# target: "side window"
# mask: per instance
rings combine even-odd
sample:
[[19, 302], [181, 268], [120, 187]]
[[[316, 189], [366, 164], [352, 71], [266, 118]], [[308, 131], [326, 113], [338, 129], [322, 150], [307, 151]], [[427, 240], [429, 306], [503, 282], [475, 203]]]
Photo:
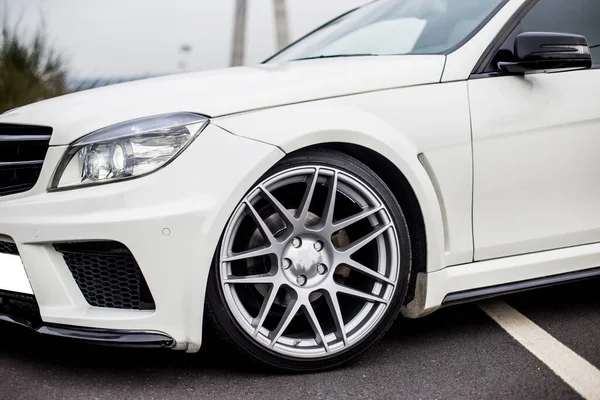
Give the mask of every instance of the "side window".
[[600, 65], [600, 0], [540, 0], [521, 21], [521, 27], [523, 32], [550, 32], [571, 33], [585, 36], [591, 49], [594, 65]]
[[585, 36], [591, 49], [594, 67], [600, 66], [600, 0], [539, 0], [521, 21], [501, 46], [496, 56], [487, 67], [485, 72], [496, 72], [497, 61], [514, 61], [513, 51], [515, 38], [520, 34], [526, 32], [552, 32], [577, 34]]

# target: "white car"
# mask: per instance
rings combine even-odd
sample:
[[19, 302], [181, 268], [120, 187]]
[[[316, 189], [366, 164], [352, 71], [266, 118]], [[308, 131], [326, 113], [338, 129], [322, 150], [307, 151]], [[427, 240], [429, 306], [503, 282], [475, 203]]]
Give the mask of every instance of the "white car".
[[284, 371], [316, 370], [336, 366], [360, 354], [381, 337], [399, 314], [409, 318], [424, 316], [441, 307], [500, 294], [600, 275], [600, 69], [600, 1], [590, 0], [378, 0], [354, 10], [317, 29], [261, 65], [164, 77], [78, 93], [19, 108], [0, 116], [0, 318], [43, 333], [106, 344], [171, 348], [195, 353], [201, 346], [203, 329], [218, 333], [250, 358]]

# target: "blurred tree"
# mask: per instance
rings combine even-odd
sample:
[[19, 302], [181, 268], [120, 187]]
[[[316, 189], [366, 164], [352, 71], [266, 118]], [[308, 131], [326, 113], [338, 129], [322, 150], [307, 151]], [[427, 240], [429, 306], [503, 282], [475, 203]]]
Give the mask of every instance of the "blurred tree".
[[33, 102], [63, 94], [67, 92], [66, 79], [66, 70], [61, 58], [46, 42], [43, 29], [38, 30], [34, 37], [28, 41], [19, 36], [17, 27], [9, 27], [5, 18], [1, 23], [0, 52], [0, 113]]

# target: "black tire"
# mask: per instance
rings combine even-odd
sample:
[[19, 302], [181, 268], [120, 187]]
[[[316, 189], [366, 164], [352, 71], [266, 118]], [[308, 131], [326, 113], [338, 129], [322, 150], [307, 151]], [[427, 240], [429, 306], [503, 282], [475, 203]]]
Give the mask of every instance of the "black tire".
[[339, 366], [358, 356], [379, 340], [388, 330], [398, 315], [406, 295], [412, 264], [409, 232], [405, 217], [396, 199], [384, 181], [369, 168], [357, 160], [339, 151], [327, 150], [311, 150], [294, 153], [286, 157], [267, 172], [258, 182], [285, 169], [309, 164], [333, 167], [349, 173], [366, 183], [380, 198], [390, 213], [397, 232], [400, 254], [400, 265], [396, 289], [387, 309], [373, 330], [361, 340], [338, 353], [320, 358], [306, 359], [290, 357], [270, 350], [256, 342], [239, 326], [228, 307], [221, 287], [217, 264], [221, 248], [217, 248], [208, 281], [206, 306], [207, 328], [213, 330], [215, 334], [240, 353], [270, 369], [281, 372], [300, 372], [324, 370]]

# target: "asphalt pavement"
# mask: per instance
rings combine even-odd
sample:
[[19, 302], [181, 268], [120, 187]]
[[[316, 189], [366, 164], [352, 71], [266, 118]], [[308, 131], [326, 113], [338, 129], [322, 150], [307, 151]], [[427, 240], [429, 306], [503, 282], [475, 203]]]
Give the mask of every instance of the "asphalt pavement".
[[[218, 346], [211, 346], [195, 356], [171, 351], [118, 349], [90, 346], [57, 339], [44, 338], [7, 325], [0, 325], [0, 399], [279, 399], [488, 399], [580, 399], [578, 392], [486, 314], [476, 303], [441, 309], [430, 316], [417, 320], [398, 320], [383, 340], [358, 360], [338, 370], [314, 374], [286, 375], [267, 374], [247, 365], [243, 359], [225, 356]], [[600, 368], [600, 280], [597, 279], [508, 296], [500, 299], [591, 364], [591, 368]]]

